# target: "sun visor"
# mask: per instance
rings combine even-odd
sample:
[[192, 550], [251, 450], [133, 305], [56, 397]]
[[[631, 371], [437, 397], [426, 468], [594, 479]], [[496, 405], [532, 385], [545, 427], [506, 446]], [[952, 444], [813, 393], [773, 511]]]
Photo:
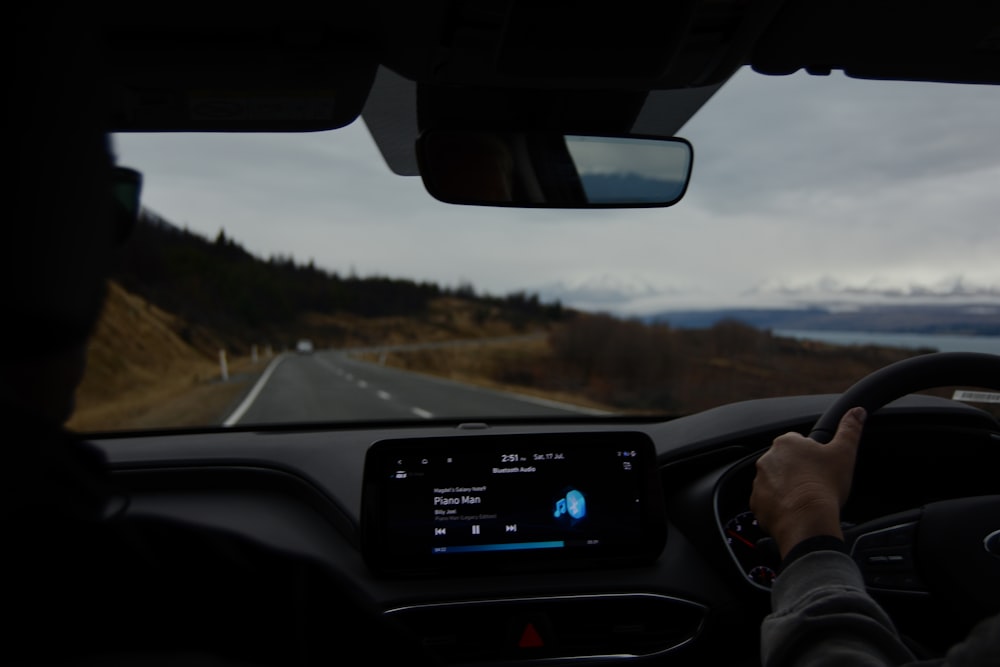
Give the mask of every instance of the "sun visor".
[[270, 132], [330, 130], [348, 125], [360, 115], [374, 78], [378, 60], [359, 45], [332, 39], [319, 39], [293, 45], [246, 40], [233, 43], [218, 39], [159, 42], [150, 38], [108, 39], [112, 91], [111, 131], [205, 131]]

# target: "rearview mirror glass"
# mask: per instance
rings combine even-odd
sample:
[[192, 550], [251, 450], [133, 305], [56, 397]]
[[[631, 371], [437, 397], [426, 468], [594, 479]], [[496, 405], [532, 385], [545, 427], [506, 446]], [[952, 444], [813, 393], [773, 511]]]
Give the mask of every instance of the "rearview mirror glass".
[[570, 208], [658, 207], [673, 205], [682, 198], [689, 180], [693, 159], [693, 149], [685, 139], [638, 136], [601, 136], [536, 132], [430, 130], [423, 133], [417, 144], [418, 163], [426, 189], [436, 199], [449, 203], [496, 206]]

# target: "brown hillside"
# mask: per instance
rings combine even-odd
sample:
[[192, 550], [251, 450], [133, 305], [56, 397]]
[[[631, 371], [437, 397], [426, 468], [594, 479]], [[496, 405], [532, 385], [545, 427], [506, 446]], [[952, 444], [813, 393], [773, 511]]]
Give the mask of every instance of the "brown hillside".
[[[205, 423], [206, 410], [213, 414], [225, 406], [240, 389], [236, 382], [204, 406], [193, 405], [168, 407], [181, 396], [190, 395], [194, 389], [203, 388], [198, 394], [206, 394], [205, 388], [218, 384], [220, 369], [217, 357], [206, 350], [213, 348], [211, 337], [203, 333], [198, 336], [199, 347], [183, 339], [191, 335], [187, 323], [123, 289], [119, 284], [111, 283], [103, 312], [88, 349], [86, 374], [76, 394], [77, 408], [68, 425], [72, 429], [84, 431], [139, 428], [161, 425], [165, 412], [176, 412], [171, 418], [172, 426]], [[237, 358], [234, 365], [239, 366], [242, 362]]]
[[[425, 314], [415, 317], [391, 316], [375, 318], [346, 313], [308, 313], [301, 318], [295, 329], [297, 337], [309, 337], [321, 347], [343, 348], [393, 345], [422, 342], [438, 342], [467, 339], [500, 337], [528, 333], [537, 333], [545, 328], [540, 325], [530, 328], [516, 327], [499, 307], [486, 305], [458, 297], [441, 297], [431, 301]], [[291, 335], [278, 335], [279, 339], [293, 340]]]

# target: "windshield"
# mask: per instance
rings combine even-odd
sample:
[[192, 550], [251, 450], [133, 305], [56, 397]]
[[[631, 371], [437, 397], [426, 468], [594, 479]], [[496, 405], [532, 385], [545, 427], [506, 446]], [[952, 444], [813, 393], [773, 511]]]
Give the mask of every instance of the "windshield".
[[431, 199], [418, 178], [392, 174], [361, 119], [338, 131], [300, 134], [119, 134], [114, 139], [118, 163], [143, 172], [142, 215], [113, 278], [69, 427], [83, 431], [295, 423], [444, 419], [470, 421], [531, 417], [676, 416], [734, 401], [783, 395], [839, 392], [876, 367], [927, 350], [1000, 352], [1000, 264], [996, 258], [996, 211], [1000, 209], [999, 88], [987, 86], [859, 81], [840, 77], [770, 77], [740, 70], [680, 132], [696, 150], [692, 179], [684, 200], [669, 209], [532, 210], [448, 205]]

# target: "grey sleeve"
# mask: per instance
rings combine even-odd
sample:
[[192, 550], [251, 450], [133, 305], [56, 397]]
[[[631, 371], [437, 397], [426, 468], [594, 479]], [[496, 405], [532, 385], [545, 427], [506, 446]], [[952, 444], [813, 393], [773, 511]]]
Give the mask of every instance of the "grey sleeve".
[[772, 591], [772, 613], [767, 616], [762, 626], [761, 645], [762, 662], [767, 667], [790, 665], [814, 667], [833, 665], [902, 665], [917, 660], [901, 640], [888, 615], [867, 593], [859, 570], [848, 555], [834, 550], [821, 550], [805, 554], [790, 564], [778, 577]]

